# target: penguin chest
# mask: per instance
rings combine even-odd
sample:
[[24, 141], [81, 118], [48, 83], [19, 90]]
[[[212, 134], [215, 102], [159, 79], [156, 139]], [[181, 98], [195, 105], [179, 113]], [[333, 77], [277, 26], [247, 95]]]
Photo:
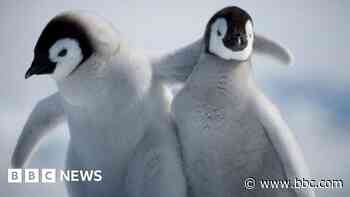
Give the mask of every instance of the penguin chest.
[[174, 102], [174, 110], [175, 116], [179, 129], [180, 140], [183, 147], [183, 152], [186, 172], [194, 194], [204, 196], [226, 196], [234, 193], [241, 188], [242, 180], [253, 172], [258, 172], [259, 167], [261, 167], [268, 141], [261, 127], [254, 117], [250, 117], [250, 111], [248, 95], [240, 94], [238, 88], [234, 94], [220, 88], [210, 86], [198, 88], [193, 87], [185, 87], [178, 95]]
[[[68, 114], [68, 118], [71, 140], [71, 145], [80, 156], [86, 166], [87, 167], [91, 168], [95, 167], [107, 169], [110, 171], [114, 171], [117, 169], [121, 170], [125, 164], [137, 143], [142, 136], [143, 128], [143, 122], [134, 116], [132, 110], [124, 113], [117, 113], [117, 109], [113, 109], [113, 106], [109, 106], [109, 109], [101, 107], [97, 110], [87, 110], [70, 107]], [[108, 153], [108, 156], [102, 153]]]
[[191, 132], [184, 132], [184, 138], [188, 139], [193, 135], [193, 140], [213, 140], [217, 138], [224, 138], [233, 134], [234, 132], [230, 130], [233, 127], [241, 124], [244, 114], [247, 110], [248, 106], [248, 101], [247, 96], [238, 92], [233, 93], [225, 90], [230, 88], [228, 87], [223, 87], [219, 85], [211, 85], [201, 84], [201, 86], [197, 86], [194, 84], [190, 84], [183, 89], [176, 97], [173, 104], [173, 110], [175, 114], [176, 120], [182, 129]]

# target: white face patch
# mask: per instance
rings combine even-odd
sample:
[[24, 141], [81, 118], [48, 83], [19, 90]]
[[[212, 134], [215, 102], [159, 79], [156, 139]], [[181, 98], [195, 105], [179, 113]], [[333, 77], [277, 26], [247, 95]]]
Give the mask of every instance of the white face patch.
[[82, 60], [83, 58], [82, 50], [81, 49], [78, 42], [74, 39], [69, 38], [65, 38], [57, 41], [53, 44], [49, 50], [49, 57], [51, 61], [56, 63], [56, 68], [53, 74], [51, 75], [54, 79], [59, 80], [64, 78], [68, 76], [78, 65]]
[[227, 31], [228, 28], [226, 19], [222, 18], [218, 18], [212, 25], [211, 28], [209, 44], [209, 51], [214, 54], [226, 60], [237, 60], [242, 61], [247, 60], [250, 56], [252, 52], [253, 46], [253, 40], [254, 38], [252, 22], [248, 20], [245, 26], [245, 27], [247, 35], [247, 40], [248, 42], [246, 48], [240, 51], [233, 51], [225, 46], [223, 42], [224, 37], [225, 38]]

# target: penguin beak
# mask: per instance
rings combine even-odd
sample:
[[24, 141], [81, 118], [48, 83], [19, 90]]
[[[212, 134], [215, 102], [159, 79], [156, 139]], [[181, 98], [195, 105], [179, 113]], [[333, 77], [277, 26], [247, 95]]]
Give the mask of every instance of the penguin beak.
[[240, 51], [246, 48], [248, 42], [247, 37], [247, 36], [242, 34], [238, 34], [238, 35], [229, 36], [228, 38], [225, 38], [224, 42], [226, 46], [230, 48], [231, 50], [236, 51]]
[[48, 60], [48, 58], [41, 58], [35, 57], [30, 67], [27, 71], [25, 75], [25, 79], [27, 79], [33, 75], [49, 74], [51, 73], [55, 70], [56, 64]]

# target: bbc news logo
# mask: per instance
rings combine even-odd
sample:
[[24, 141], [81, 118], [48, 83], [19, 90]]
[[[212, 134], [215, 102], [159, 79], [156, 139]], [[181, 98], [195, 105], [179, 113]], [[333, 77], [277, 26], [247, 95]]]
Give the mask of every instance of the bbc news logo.
[[101, 170], [67, 170], [45, 169], [8, 169], [8, 183], [56, 183], [57, 181], [64, 182], [101, 182], [103, 178]]

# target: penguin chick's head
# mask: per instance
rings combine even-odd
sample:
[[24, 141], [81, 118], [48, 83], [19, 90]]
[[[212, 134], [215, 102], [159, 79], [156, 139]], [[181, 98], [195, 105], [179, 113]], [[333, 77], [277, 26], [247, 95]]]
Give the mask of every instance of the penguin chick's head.
[[34, 59], [31, 66], [26, 73], [25, 78], [28, 78], [33, 75], [37, 75], [46, 74], [51, 75], [54, 79], [59, 80], [65, 78], [76, 70], [90, 57], [95, 53], [104, 54], [113, 53], [119, 46], [119, 32], [115, 31], [111, 25], [102, 18], [83, 11], [71, 11], [69, 12], [65, 12], [55, 17], [46, 25], [37, 42], [34, 51]]
[[206, 52], [217, 56], [226, 60], [233, 60], [244, 61], [248, 59], [252, 53], [254, 36], [252, 19], [248, 13], [242, 9], [238, 7], [226, 7], [215, 14], [209, 21], [206, 28], [205, 36]]

